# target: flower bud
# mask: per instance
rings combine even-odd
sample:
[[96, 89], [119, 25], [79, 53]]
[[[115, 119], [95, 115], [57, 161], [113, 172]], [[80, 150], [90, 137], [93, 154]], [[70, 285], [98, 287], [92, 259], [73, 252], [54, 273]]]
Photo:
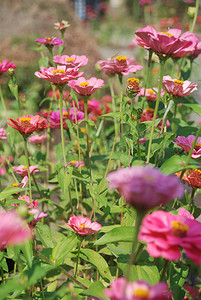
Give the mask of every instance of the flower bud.
[[127, 80], [129, 83], [126, 90], [126, 93], [129, 98], [133, 98], [137, 96], [136, 95], [140, 92], [139, 83], [138, 85], [139, 79], [133, 78], [131, 78]]
[[194, 16], [196, 12], [196, 7], [188, 7], [188, 12], [187, 12], [189, 17], [192, 18], [194, 18]]

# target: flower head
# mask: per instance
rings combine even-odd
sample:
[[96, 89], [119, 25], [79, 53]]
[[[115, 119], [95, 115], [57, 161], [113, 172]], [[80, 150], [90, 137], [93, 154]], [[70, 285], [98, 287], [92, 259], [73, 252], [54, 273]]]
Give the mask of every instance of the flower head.
[[71, 68], [80, 67], [86, 65], [88, 62], [88, 58], [84, 55], [80, 56], [74, 55], [70, 56], [66, 55], [59, 56], [61, 55], [57, 55], [56, 57], [55, 55], [53, 61], [58, 64], [61, 65], [66, 66], [66, 68]]
[[143, 219], [139, 234], [138, 239], [147, 243], [147, 250], [150, 255], [154, 257], [159, 257], [161, 256], [166, 259], [175, 261], [179, 259], [181, 255], [180, 248], [184, 249], [187, 256], [197, 265], [201, 264], [201, 245], [200, 240], [201, 224], [196, 220], [190, 218], [183, 215], [174, 215], [168, 212], [160, 211], [155, 211]]
[[[189, 185], [190, 186], [196, 188], [201, 188], [201, 170], [197, 169], [192, 169], [194, 170], [189, 170], [185, 171], [185, 172], [182, 177], [182, 180], [186, 181]], [[181, 173], [180, 171], [179, 173]]]
[[139, 83], [139, 79], [135, 78], [130, 78], [126, 81], [128, 81], [128, 85], [126, 91], [126, 93], [128, 97], [133, 98], [140, 92], [139, 84], [137, 83]]
[[[23, 165], [19, 165], [18, 167], [13, 167], [14, 170], [17, 174], [22, 176], [23, 177], [28, 176], [28, 174], [27, 167]], [[30, 166], [29, 168], [30, 174], [34, 173], [39, 172], [38, 165], [34, 165], [36, 166]]]
[[195, 34], [188, 31], [181, 35], [181, 29], [171, 29], [166, 32], [158, 32], [151, 26], [147, 26], [140, 29], [135, 32], [136, 36], [137, 36], [136, 41], [138, 45], [145, 48], [145, 49], [152, 50], [161, 58], [166, 58], [170, 57], [177, 58], [183, 57], [190, 53], [198, 43], [198, 39]]
[[31, 134], [36, 131], [49, 127], [49, 125], [47, 125], [47, 120], [43, 118], [38, 115], [34, 116], [30, 115], [26, 115], [23, 117], [19, 117], [18, 116], [17, 121], [13, 119], [9, 119], [9, 121], [12, 123], [6, 123], [10, 126], [17, 130], [24, 136], [24, 135], [27, 136]]
[[35, 42], [45, 45], [47, 47], [59, 46], [64, 43], [61, 39], [54, 37], [46, 37], [48, 38], [36, 39]]
[[[187, 153], [189, 153], [193, 143], [195, 139], [195, 137], [196, 136], [192, 135], [187, 136], [189, 137], [179, 136], [176, 138], [174, 143], [178, 145], [180, 147]], [[195, 159], [201, 156], [201, 137], [197, 137], [199, 138], [197, 140], [191, 156], [194, 160]]]
[[201, 42], [199, 43], [195, 46], [194, 50], [190, 52], [189, 57], [189, 58], [194, 59], [198, 57], [201, 53]]
[[34, 208], [30, 210], [29, 209], [28, 214], [33, 215], [33, 219], [30, 224], [31, 227], [34, 227], [37, 222], [38, 222], [44, 217], [48, 216], [48, 214], [46, 214], [43, 212], [35, 208]]
[[128, 282], [124, 277], [120, 277], [112, 281], [110, 288], [106, 288], [104, 291], [105, 295], [109, 297], [112, 300], [141, 300], [139, 299], [146, 300], [168, 300], [172, 293], [168, 291], [168, 285], [165, 283], [161, 282], [153, 286], [152, 287], [149, 283], [140, 280], [132, 282]]
[[78, 216], [72, 216], [74, 217], [69, 217], [71, 218], [67, 221], [69, 222], [64, 224], [70, 227], [78, 234], [82, 236], [92, 235], [93, 234], [100, 230], [102, 227], [99, 223], [95, 222], [91, 222], [91, 219], [87, 218], [88, 217]]
[[39, 72], [35, 72], [35, 74], [38, 78], [42, 78], [56, 85], [63, 85], [69, 81], [83, 75], [85, 73], [83, 72], [79, 72], [79, 68], [78, 67], [72, 68], [67, 68], [67, 70], [65, 66], [57, 66], [57, 68], [52, 67], [48, 68], [42, 67], [40, 71]]
[[104, 85], [104, 81], [102, 79], [98, 79], [94, 77], [91, 78], [87, 80], [83, 77], [81, 77], [76, 80], [72, 80], [67, 84], [71, 87], [79, 94], [83, 96], [90, 95], [100, 88]]
[[[53, 111], [51, 112], [49, 117], [50, 125], [51, 128], [60, 128], [61, 126], [60, 114], [60, 110], [56, 111]], [[69, 114], [67, 110], [65, 109], [63, 109], [63, 128], [67, 129], [68, 128], [66, 123], [65, 120], [68, 119], [69, 119]]]
[[[156, 95], [155, 90], [158, 94], [158, 88], [156, 88], [154, 87], [153, 89], [149, 88], [151, 89], [147, 88], [146, 90], [146, 92], [144, 88], [141, 88], [140, 91], [139, 96], [143, 96], [146, 95], [144, 96], [148, 99], [147, 100], [151, 101], [155, 101], [157, 98], [157, 93]], [[161, 98], [163, 97], [164, 93], [163, 89], [161, 92]]]
[[[32, 198], [32, 206], [31, 204], [30, 197], [28, 196], [21, 196], [23, 197], [19, 197], [18, 200], [20, 200], [24, 201], [28, 208], [34, 207], [32, 208], [34, 208], [38, 206], [38, 202], [37, 200], [33, 200]], [[19, 204], [16, 203], [11, 205], [16, 206]]]
[[68, 21], [63, 20], [61, 22], [55, 23], [54, 22], [55, 27], [54, 28], [61, 31], [65, 31], [70, 25]]
[[43, 141], [47, 139], [47, 135], [43, 135], [39, 136], [37, 133], [36, 135], [34, 135], [28, 138], [28, 142], [36, 144], [38, 144], [38, 145], [43, 143]]
[[181, 97], [187, 96], [197, 89], [197, 83], [191, 83], [191, 82], [187, 80], [185, 81], [181, 81], [176, 79], [172, 79], [169, 75], [167, 76], [163, 76], [163, 81], [162, 81], [164, 89], [170, 94], [174, 96]]
[[9, 132], [6, 133], [6, 132], [4, 128], [0, 128], [0, 139], [7, 139], [7, 135], [9, 135]]
[[15, 69], [16, 67], [12, 62], [8, 63], [8, 59], [6, 59], [1, 62], [0, 63], [0, 75], [8, 71], [9, 68]]
[[[140, 210], [145, 211], [160, 205], [165, 204], [175, 197], [183, 197], [184, 189], [178, 178], [174, 175], [164, 175], [160, 170], [156, 168], [136, 166], [137, 167], [123, 168], [118, 170], [114, 172], [108, 174], [107, 178], [109, 182], [109, 189], [117, 189], [124, 198], [126, 202]], [[152, 196], [150, 199], [150, 194]]]
[[0, 212], [0, 221], [1, 219], [0, 226], [0, 249], [4, 249], [8, 246], [13, 246], [21, 244], [25, 242], [31, 238], [31, 232], [29, 228], [25, 222], [14, 212], [13, 211], [9, 211], [7, 212]]
[[81, 162], [73, 160], [69, 162], [65, 165], [69, 166], [67, 165], [72, 165], [76, 168], [82, 167], [86, 167], [85, 163], [83, 162], [85, 161], [79, 161]]

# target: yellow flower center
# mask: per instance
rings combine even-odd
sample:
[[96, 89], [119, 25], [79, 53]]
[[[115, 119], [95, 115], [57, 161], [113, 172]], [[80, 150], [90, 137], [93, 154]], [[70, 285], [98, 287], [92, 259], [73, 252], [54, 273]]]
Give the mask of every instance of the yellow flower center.
[[201, 170], [197, 169], [194, 169], [194, 172], [201, 174]]
[[133, 296], [139, 298], [145, 299], [149, 297], [149, 290], [147, 289], [138, 288], [133, 291]]
[[150, 94], [154, 94], [154, 91], [150, 89], [149, 89], [146, 91]]
[[120, 62], [123, 62], [127, 60], [127, 57], [125, 56], [118, 55], [120, 56], [116, 56], [116, 60]]
[[14, 187], [18, 187], [19, 184], [18, 183], [17, 183], [10, 184]]
[[82, 224], [78, 227], [81, 228], [88, 228], [90, 227], [85, 225], [87, 224]]
[[21, 170], [27, 170], [27, 167], [25, 166], [21, 168], [23, 169]]
[[51, 41], [53, 39], [49, 37], [44, 38], [48, 41]]
[[74, 160], [71, 161], [72, 164], [76, 164], [76, 161]]
[[61, 69], [55, 69], [57, 70], [53, 70], [53, 74], [55, 75], [56, 74], [65, 74], [65, 70]]
[[160, 32], [160, 33], [169, 37], [170, 38], [174, 35], [166, 32]]
[[68, 112], [64, 112], [63, 115], [64, 117], [68, 117], [69, 113], [68, 115]]
[[85, 87], [89, 85], [89, 82], [84, 82], [80, 83], [80, 86]]
[[75, 61], [75, 58], [69, 57], [68, 58], [67, 57], [65, 61], [67, 62], [70, 62]]
[[175, 84], [182, 85], [183, 85], [184, 82], [180, 80], [174, 80]]
[[21, 119], [20, 117], [20, 122], [26, 124], [30, 124], [31, 118], [27, 118], [23, 117]]
[[28, 202], [27, 201], [27, 200], [23, 198], [24, 199], [19, 199], [22, 201]]
[[[199, 150], [201, 148], [201, 144], [197, 142], [194, 147], [195, 150]], [[193, 143], [194, 142], [190, 143], [193, 144]]]
[[86, 129], [84, 128], [80, 128], [81, 131], [84, 135], [86, 133]]
[[145, 108], [146, 112], [153, 113], [154, 111], [154, 109], [152, 108]]
[[139, 81], [139, 79], [135, 78], [131, 78], [127, 79], [128, 82], [132, 84], [140, 82]]
[[189, 227], [185, 224], [179, 221], [172, 221], [172, 227], [171, 227], [173, 235], [176, 236], [181, 237], [185, 237], [189, 229]]

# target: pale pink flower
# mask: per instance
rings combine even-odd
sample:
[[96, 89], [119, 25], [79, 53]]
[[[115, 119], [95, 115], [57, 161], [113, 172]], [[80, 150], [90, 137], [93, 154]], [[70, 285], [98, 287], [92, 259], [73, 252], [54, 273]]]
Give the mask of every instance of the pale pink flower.
[[38, 115], [34, 116], [30, 115], [26, 115], [23, 117], [19, 117], [18, 116], [17, 121], [13, 119], [9, 119], [9, 121], [12, 123], [7, 123], [8, 125], [17, 130], [24, 136], [25, 135], [29, 135], [36, 131], [50, 127], [47, 124], [47, 120], [43, 118]]
[[[177, 144], [180, 147], [187, 153], [189, 153], [193, 143], [195, 139], [195, 137], [196, 136], [192, 135], [187, 136], [189, 137], [179, 136], [176, 138], [175, 139], [176, 142], [173, 143]], [[199, 158], [201, 155], [201, 137], [197, 137], [199, 138], [197, 140], [191, 156], [194, 159]]]
[[150, 255], [154, 257], [159, 257], [161, 256], [166, 259], [176, 261], [181, 257], [181, 253], [180, 248], [185, 250], [186, 255], [197, 265], [201, 265], [201, 224], [197, 220], [191, 219], [185, 216], [181, 215], [174, 215], [168, 212], [160, 211], [155, 211], [143, 219], [142, 224], [140, 228], [140, 232], [138, 236], [139, 241], [147, 242], [147, 250]]
[[193, 50], [195, 46], [198, 42], [196, 35], [188, 31], [181, 35], [181, 29], [171, 29], [166, 32], [157, 32], [153, 27], [148, 25], [144, 28], [139, 29], [135, 33], [137, 37], [136, 40], [139, 46], [146, 48], [144, 49], [153, 50], [159, 57], [166, 58], [170, 57], [177, 58], [184, 57]]
[[81, 162], [73, 160], [69, 162], [65, 165], [69, 166], [67, 165], [72, 165], [76, 167], [74, 168], [85, 167], [87, 166], [85, 164], [84, 161], [79, 161]]
[[[148, 88], [146, 89], [145, 96], [149, 101], [155, 101], [157, 99], [157, 95], [154, 91], [158, 92], [158, 88], [153, 87], [155, 88], [151, 89], [150, 87], [150, 89]], [[140, 96], [144, 96], [144, 88], [141, 88], [140, 91], [141, 92], [137, 95]], [[162, 89], [160, 97], [162, 98], [164, 96], [164, 92]]]
[[164, 205], [169, 202], [172, 198], [182, 197], [184, 193], [184, 187], [180, 182], [177, 176], [173, 175], [166, 175], [160, 172], [160, 170], [156, 168], [136, 166], [134, 167], [126, 168], [122, 168], [114, 172], [108, 174], [107, 178], [109, 182], [109, 188], [118, 190], [121, 196], [123, 196], [126, 202], [140, 210], [144, 211], [153, 208], [162, 204]]
[[99, 223], [95, 222], [91, 222], [91, 219], [87, 218], [88, 217], [78, 216], [72, 216], [74, 217], [69, 217], [71, 218], [67, 221], [69, 222], [64, 224], [70, 227], [78, 234], [84, 236], [91, 235], [99, 231], [102, 227]]
[[13, 246], [17, 245], [22, 244], [30, 239], [31, 239], [31, 232], [29, 228], [25, 222], [14, 212], [13, 211], [9, 211], [7, 212], [0, 212], [0, 221], [1, 219], [0, 226], [0, 248], [1, 250], [7, 247], [8, 246]]
[[85, 73], [83, 72], [79, 72], [79, 68], [67, 68], [67, 70], [65, 66], [57, 66], [57, 68], [53, 67], [48, 68], [42, 67], [40, 71], [39, 72], [35, 72], [35, 75], [39, 78], [41, 78], [53, 83], [53, 84], [58, 85], [63, 85], [69, 81], [83, 75]]
[[169, 75], [167, 76], [163, 76], [163, 81], [162, 81], [164, 89], [170, 94], [174, 96], [181, 97], [187, 96], [197, 89], [197, 83], [191, 83], [191, 82], [187, 80], [185, 81], [181, 81], [176, 79], [172, 79]]
[[1, 62], [0, 63], [0, 75], [8, 71], [9, 68], [15, 69], [16, 67], [12, 62], [8, 63], [8, 59], [6, 59]]
[[[38, 206], [38, 201], [33, 199], [32, 200], [32, 206], [31, 204], [30, 197], [28, 196], [24, 196], [26, 195], [23, 196], [18, 198], [18, 200], [20, 200], [24, 201], [28, 208], [32, 208], [32, 207], [34, 208]], [[15, 206], [17, 207], [19, 204], [15, 203], [10, 205]]]
[[140, 138], [139, 141], [140, 145], [142, 145], [149, 139], [145, 138]]
[[118, 55], [114, 60], [101, 60], [97, 62], [100, 66], [103, 72], [107, 74], [108, 75], [113, 75], [118, 74], [127, 75], [130, 73], [136, 73], [136, 71], [141, 70], [143, 67], [140, 65], [134, 64], [132, 60], [130, 60], [125, 56]]
[[78, 68], [82, 66], [87, 65], [88, 61], [88, 58], [84, 55], [81, 56], [75, 55], [70, 56], [66, 55], [61, 55], [63, 56], [58, 55], [56, 57], [55, 55], [53, 61], [58, 64], [61, 65], [66, 66], [66, 68], [73, 68], [78, 67]]
[[42, 144], [44, 140], [48, 139], [47, 138], [47, 135], [43, 135], [39, 136], [37, 133], [36, 135], [34, 135], [28, 138], [28, 142], [36, 144]]
[[61, 22], [55, 23], [54, 22], [55, 27], [54, 28], [61, 31], [65, 31], [70, 25], [68, 21], [63, 20]]
[[71, 87], [79, 94], [85, 96], [90, 95], [96, 91], [104, 85], [104, 81], [102, 79], [98, 79], [94, 77], [93, 77], [89, 79], [88, 80], [83, 77], [81, 77], [76, 80], [72, 80], [67, 84]]
[[64, 43], [61, 39], [54, 37], [47, 37], [49, 38], [36, 39], [35, 42], [45, 45], [47, 47], [59, 46], [63, 44]]
[[29, 209], [28, 214], [33, 215], [33, 219], [30, 223], [30, 226], [33, 227], [34, 227], [37, 222], [38, 222], [43, 218], [49, 215], [47, 214], [46, 214], [43, 212], [35, 208], [34, 208], [30, 210]]
[[[17, 174], [22, 176], [23, 177], [28, 176], [28, 174], [27, 167], [23, 165], [19, 165], [18, 167], [13, 167], [14, 170]], [[30, 174], [34, 173], [39, 172], [38, 165], [33, 165], [35, 166], [30, 166], [29, 168]]]
[[9, 132], [6, 133], [6, 132], [4, 128], [0, 128], [0, 139], [7, 139], [7, 135], [9, 135]]
[[124, 277], [120, 277], [112, 281], [111, 286], [110, 288], [106, 288], [104, 291], [105, 295], [109, 297], [109, 299], [114, 300], [141, 300], [139, 299], [148, 300], [168, 300], [172, 293], [168, 291], [168, 286], [165, 282], [161, 282], [152, 286], [148, 283], [144, 281], [140, 280], [132, 282], [128, 282]]
[[185, 208], [181, 208], [178, 210], [178, 214], [182, 216], [186, 216], [185, 217], [190, 219], [194, 219], [194, 216], [191, 214], [190, 214], [189, 210], [188, 212]]

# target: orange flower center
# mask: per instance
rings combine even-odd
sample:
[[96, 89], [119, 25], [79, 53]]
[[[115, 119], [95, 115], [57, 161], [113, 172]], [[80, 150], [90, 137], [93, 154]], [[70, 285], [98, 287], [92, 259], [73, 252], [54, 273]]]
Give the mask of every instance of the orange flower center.
[[21, 170], [27, 170], [27, 167], [25, 166], [21, 168], [23, 169]]
[[138, 83], [139, 81], [139, 79], [135, 78], [130, 78], [126, 80], [131, 84]]
[[126, 56], [122, 56], [120, 55], [116, 57], [116, 61], [117, 60], [120, 62], [128, 60], [127, 59], [127, 57]]
[[27, 118], [23, 117], [21, 119], [20, 117], [20, 122], [24, 124], [30, 124], [31, 118]]
[[189, 231], [189, 227], [185, 224], [179, 221], [172, 221], [172, 227], [171, 227], [173, 235], [176, 236], [181, 237], [185, 237], [188, 231]]
[[152, 108], [145, 108], [145, 111], [149, 113], [153, 113], [154, 111], [154, 109]]
[[64, 112], [63, 115], [64, 117], [68, 117], [69, 113], [68, 115], [68, 112]]
[[139, 298], [145, 299], [149, 297], [149, 290], [145, 288], [138, 288], [133, 291], [133, 296]]
[[184, 82], [180, 80], [174, 80], [176, 86], [177, 85], [183, 85]]
[[150, 89], [149, 89], [146, 91], [150, 94], [154, 94], [154, 91]]
[[23, 198], [24, 199], [19, 199], [22, 201], [28, 202], [27, 201], [27, 200]]
[[20, 185], [18, 183], [17, 183], [10, 184], [14, 187], [18, 187]]
[[53, 70], [53, 74], [55, 75], [56, 74], [65, 74], [65, 70], [61, 69], [55, 69], [57, 70]]
[[69, 57], [68, 58], [67, 57], [65, 61], [67, 62], [70, 62], [75, 61], [75, 58]]
[[84, 82], [80, 83], [80, 86], [85, 87], [89, 85], [89, 82]]
[[[199, 150], [201, 148], [201, 144], [197, 142], [194, 147], [195, 150]], [[193, 143], [192, 141], [191, 145]]]
[[160, 32], [160, 33], [169, 37], [170, 38], [174, 35], [166, 32]]
[[81, 131], [84, 135], [86, 133], [86, 129], [84, 128], [80, 128]]
[[76, 164], [76, 161], [74, 160], [71, 161], [72, 164]]

